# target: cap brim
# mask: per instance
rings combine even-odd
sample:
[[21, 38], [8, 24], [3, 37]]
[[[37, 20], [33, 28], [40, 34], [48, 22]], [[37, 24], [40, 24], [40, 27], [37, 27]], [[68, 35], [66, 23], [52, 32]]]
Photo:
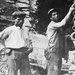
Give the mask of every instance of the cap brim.
[[60, 8], [53, 8], [49, 10], [48, 13], [49, 14], [53, 13], [51, 12], [56, 12], [60, 13], [61, 12]]
[[54, 8], [53, 8], [49, 10], [48, 13], [48, 14], [54, 10]]

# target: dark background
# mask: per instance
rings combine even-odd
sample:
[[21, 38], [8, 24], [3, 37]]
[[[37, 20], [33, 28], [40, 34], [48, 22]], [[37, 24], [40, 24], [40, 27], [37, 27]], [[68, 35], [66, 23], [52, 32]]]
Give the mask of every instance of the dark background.
[[[38, 5], [38, 11], [34, 14], [36, 15], [38, 19], [38, 23], [36, 25], [36, 30], [41, 33], [45, 32], [49, 22], [50, 22], [48, 14], [49, 9], [54, 8], [58, 8], [62, 9], [63, 12], [60, 14], [62, 14], [62, 18], [65, 16], [68, 11], [70, 6], [72, 5], [73, 1], [74, 0], [37, 0], [38, 2], [37, 1]], [[0, 0], [0, 8], [3, 8], [4, 10], [3, 15], [7, 16], [11, 16], [12, 12], [16, 11], [15, 10], [15, 8], [11, 6], [12, 5], [8, 3], [7, 4], [5, 0]], [[1, 20], [0, 22], [2, 22]], [[4, 22], [4, 21], [3, 20], [3, 22]], [[6, 22], [5, 23], [6, 25]], [[7, 24], [8, 24], [8, 23], [7, 22]], [[1, 25], [1, 24], [0, 23], [0, 25]]]
[[72, 5], [73, 1], [74, 0], [39, 0], [38, 14], [40, 14], [38, 16], [40, 19], [38, 24], [37, 27], [39, 30], [40, 31], [44, 31], [42, 32], [46, 31], [47, 26], [50, 21], [49, 18], [48, 13], [49, 9], [54, 8], [58, 8], [62, 9], [62, 13], [60, 14], [62, 14], [62, 18], [65, 16], [68, 11], [70, 6]]

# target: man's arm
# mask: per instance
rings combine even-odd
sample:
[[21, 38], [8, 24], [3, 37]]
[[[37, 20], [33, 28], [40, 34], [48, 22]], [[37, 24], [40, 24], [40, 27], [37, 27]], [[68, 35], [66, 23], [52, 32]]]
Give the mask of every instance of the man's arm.
[[5, 39], [9, 34], [11, 30], [11, 27], [7, 27], [7, 28], [0, 32], [0, 39]]
[[70, 18], [70, 17], [72, 13], [75, 9], [75, 3], [73, 4], [72, 5], [69, 10], [69, 11], [66, 16], [65, 16], [63, 20], [60, 21], [62, 22], [59, 22], [53, 25], [53, 26], [59, 28], [57, 27], [61, 27], [65, 25], [66, 25], [66, 24]]

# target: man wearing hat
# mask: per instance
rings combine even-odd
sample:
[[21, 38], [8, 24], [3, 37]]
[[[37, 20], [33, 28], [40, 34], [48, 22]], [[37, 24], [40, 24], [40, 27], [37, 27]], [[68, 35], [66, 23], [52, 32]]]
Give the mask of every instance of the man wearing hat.
[[7, 58], [8, 72], [9, 74], [7, 75], [18, 75], [18, 73], [21, 73], [19, 75], [31, 75], [31, 73], [30, 69], [28, 56], [31, 51], [32, 53], [32, 44], [30, 39], [29, 38], [29, 29], [31, 26], [31, 25], [27, 19], [24, 17], [26, 17], [26, 13], [25, 15], [22, 11], [22, 13], [18, 11], [19, 12], [15, 12], [12, 14], [15, 19], [15, 24], [12, 26], [8, 27], [1, 32], [0, 31], [0, 36], [1, 40], [4, 40], [5, 52], [6, 56], [7, 54]]
[[75, 4], [73, 4], [70, 8], [68, 13], [67, 14], [64, 18], [64, 20], [63, 18], [60, 22], [60, 16], [58, 10], [53, 8], [54, 9], [51, 9], [48, 13], [50, 17], [51, 22], [49, 24], [47, 28], [47, 33], [46, 31], [48, 39], [49, 40], [48, 45], [48, 47], [45, 51], [45, 56], [48, 62], [47, 67], [47, 75], [61, 75], [60, 71], [61, 72], [62, 57], [63, 47], [64, 47], [63, 44], [63, 36], [60, 35], [64, 32], [61, 33], [60, 29], [64, 26], [65, 26], [67, 22], [68, 22], [71, 17], [69, 17], [73, 14], [72, 13], [75, 9]]

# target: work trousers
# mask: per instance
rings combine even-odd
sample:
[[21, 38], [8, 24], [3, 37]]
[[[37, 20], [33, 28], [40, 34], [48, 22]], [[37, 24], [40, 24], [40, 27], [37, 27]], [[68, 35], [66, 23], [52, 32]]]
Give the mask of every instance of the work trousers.
[[58, 55], [54, 53], [50, 53], [50, 57], [48, 61], [47, 68], [47, 75], [61, 75], [61, 70], [62, 58], [58, 57]]
[[9, 54], [11, 55], [7, 55], [8, 59], [7, 58], [8, 71], [8, 75], [31, 75], [31, 73], [29, 63], [28, 55], [23, 52], [16, 51], [12, 50], [13, 51]]

